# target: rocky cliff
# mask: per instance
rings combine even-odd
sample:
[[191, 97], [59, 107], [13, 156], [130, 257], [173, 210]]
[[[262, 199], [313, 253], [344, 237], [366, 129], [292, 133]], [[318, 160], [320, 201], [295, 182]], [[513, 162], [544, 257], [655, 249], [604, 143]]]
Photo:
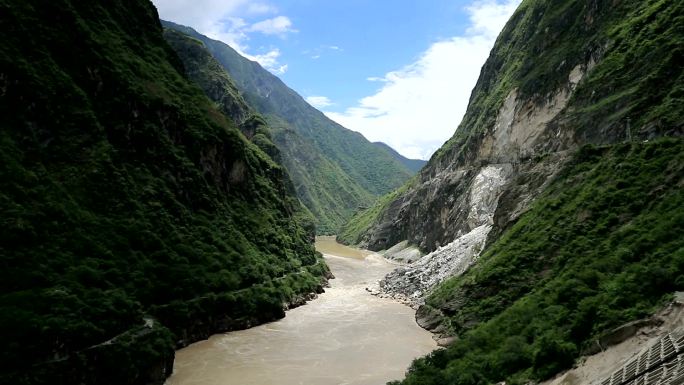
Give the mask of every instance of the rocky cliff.
[[[404, 240], [426, 252], [433, 252], [484, 226], [491, 226], [491, 231], [477, 231], [480, 237], [488, 238], [490, 243], [516, 220], [545, 188], [575, 151], [584, 144], [602, 145], [629, 140], [647, 140], [665, 135], [682, 135], [682, 110], [676, 107], [681, 99], [682, 86], [680, 61], [682, 53], [680, 45], [681, 6], [670, 2], [594, 1], [587, 3], [568, 1], [531, 1], [524, 1], [501, 32], [472, 93], [468, 109], [454, 136], [433, 156], [417, 177], [398, 195], [380, 202], [382, 209], [372, 208], [352, 219], [343, 230], [341, 240], [362, 245], [374, 250], [387, 249]], [[367, 225], [358, 228], [359, 219]]]
[[352, 219], [342, 230], [340, 239], [385, 252], [385, 256], [416, 260], [415, 247], [427, 255], [395, 271], [380, 282], [379, 292], [405, 300], [418, 308], [418, 322], [451, 340], [452, 346], [413, 363], [405, 384], [446, 383], [473, 384], [500, 382], [523, 383], [542, 380], [569, 366], [605, 331], [653, 312], [674, 291], [682, 289], [684, 269], [681, 237], [683, 212], [682, 129], [684, 122], [684, 76], [683, 72], [684, 4], [668, 1], [610, 1], [526, 0], [520, 5], [499, 36], [472, 93], [467, 112], [453, 137], [439, 150], [413, 180]]
[[[285, 169], [240, 131], [251, 132], [244, 104], [233, 95], [229, 80], [189, 72], [164, 39], [156, 10], [149, 1], [127, 0], [106, 2], [1, 0], [0, 5], [0, 114], [0, 219], [0, 283], [0, 384], [161, 384], [172, 368], [174, 348], [217, 332], [245, 327], [283, 317], [284, 308], [320, 291], [329, 271], [313, 248], [314, 223], [299, 202]], [[187, 77], [218, 83], [212, 90], [221, 107], [206, 97]]]

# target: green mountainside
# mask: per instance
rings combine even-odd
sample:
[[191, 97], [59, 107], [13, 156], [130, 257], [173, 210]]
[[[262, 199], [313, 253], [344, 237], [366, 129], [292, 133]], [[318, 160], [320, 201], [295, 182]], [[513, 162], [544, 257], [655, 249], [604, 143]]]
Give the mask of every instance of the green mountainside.
[[[446, 196], [461, 188], [462, 181], [440, 183], [436, 191], [434, 181], [439, 174], [492, 164], [510, 163], [515, 166], [545, 154], [574, 151], [584, 143], [602, 144], [613, 143], [630, 137], [644, 139], [666, 135], [681, 135], [684, 124], [684, 109], [680, 108], [684, 95], [684, 77], [680, 63], [684, 61], [682, 3], [662, 0], [612, 2], [599, 0], [588, 3], [564, 0], [524, 0], [501, 32], [472, 92], [467, 111], [453, 137], [435, 153], [408, 190], [393, 200], [396, 204], [411, 201], [409, 208], [400, 212], [384, 210], [366, 228], [359, 228], [342, 240], [349, 243], [361, 243], [379, 251], [406, 239], [428, 252], [453, 240], [455, 235], [467, 231], [461, 218], [443, 221]], [[505, 122], [505, 113], [516, 112], [520, 135], [506, 131], [517, 122]], [[449, 215], [455, 217], [462, 206], [450, 204]], [[523, 111], [536, 119], [524, 116]], [[515, 111], [503, 111], [512, 107]]]
[[[62, 0], [31, 2], [0, 0], [0, 112], [4, 116], [0, 128], [0, 217], [2, 221], [0, 257], [0, 343], [2, 347], [0, 384], [161, 384], [170, 373], [175, 348], [220, 331], [242, 328], [283, 317], [286, 304], [299, 302], [321, 288], [328, 270], [313, 247], [314, 223], [297, 198], [285, 170], [256, 145], [246, 139], [234, 122], [243, 118], [225, 115], [186, 77], [182, 63], [164, 40], [155, 7], [148, 1], [128, 0], [97, 2]], [[239, 100], [225, 95], [225, 104], [243, 110]]]
[[210, 99], [216, 103], [216, 107], [229, 118], [239, 127], [254, 113], [240, 94], [234, 82], [220, 65], [206, 49], [202, 42], [174, 30], [164, 28], [164, 38], [178, 55], [182, 62], [186, 75], [205, 92]]
[[[381, 281], [386, 294], [420, 295], [425, 304], [417, 312], [419, 322], [433, 331], [456, 338], [452, 345], [413, 363], [403, 384], [526, 384], [544, 380], [573, 365], [582, 354], [590, 354], [603, 335], [619, 325], [651, 315], [677, 291], [684, 290], [684, 154], [684, 66], [684, 3], [664, 0], [580, 1], [556, 0], [524, 0], [500, 34], [473, 91], [467, 111], [456, 133], [431, 159], [415, 178], [345, 224], [338, 238], [349, 243], [359, 243], [375, 250], [386, 250], [406, 240], [428, 254], [423, 261]], [[460, 260], [448, 250], [466, 235], [483, 234], [481, 251], [464, 274], [443, 269]], [[443, 278], [426, 292], [416, 283], [437, 276]]]
[[396, 159], [413, 172], [416, 173], [428, 162], [421, 159], [410, 159], [405, 157], [388, 145], [382, 142], [373, 142], [373, 144], [387, 151]]
[[419, 310], [419, 315], [437, 311], [444, 315], [443, 326], [460, 339], [449, 348], [437, 351], [413, 363], [403, 384], [489, 384], [505, 380], [511, 384], [524, 384], [531, 380], [544, 380], [573, 365], [580, 353], [593, 351], [602, 334], [627, 322], [650, 316], [670, 299], [673, 292], [684, 290], [684, 192], [684, 138], [658, 140], [648, 143], [629, 143], [600, 147], [584, 146], [546, 191], [517, 222], [483, 252], [478, 263], [462, 276], [445, 281], [427, 299], [427, 305]]
[[262, 114], [271, 127], [274, 141], [283, 154], [283, 163], [292, 177], [299, 197], [317, 220], [317, 232], [327, 234], [334, 233], [360, 207], [367, 207], [379, 196], [387, 193], [403, 184], [413, 173], [393, 156], [365, 139], [361, 134], [348, 130], [332, 121], [307, 103], [303, 98], [258, 64], [243, 57], [226, 44], [201, 35], [191, 28], [163, 21], [165, 27], [177, 30], [201, 41], [229, 74], [248, 103], [258, 112]]
[[171, 29], [166, 28], [164, 32], [164, 37], [167, 42], [174, 50], [183, 63], [184, 68], [188, 78], [198, 85], [215, 104], [216, 108], [222, 112], [238, 127], [247, 138], [270, 156], [275, 162], [281, 163], [282, 158], [278, 149], [273, 142], [270, 130], [263, 118], [250, 108], [237, 89], [233, 81], [222, 67], [212, 56], [201, 41]]

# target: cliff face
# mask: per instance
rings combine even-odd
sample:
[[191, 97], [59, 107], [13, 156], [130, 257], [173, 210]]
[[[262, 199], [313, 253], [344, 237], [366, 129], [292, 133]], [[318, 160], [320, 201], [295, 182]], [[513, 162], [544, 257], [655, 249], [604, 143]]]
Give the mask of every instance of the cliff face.
[[518, 383], [544, 380], [569, 367], [609, 329], [650, 314], [684, 284], [684, 257], [681, 236], [684, 211], [682, 144], [684, 71], [681, 65], [684, 36], [684, 4], [668, 1], [604, 1], [524, 0], [501, 33], [482, 71], [463, 120], [453, 137], [431, 158], [415, 179], [345, 225], [341, 238], [377, 250], [387, 250], [386, 256], [404, 258], [403, 247], [417, 246], [427, 255], [389, 274], [380, 284], [379, 293], [403, 299], [418, 308], [418, 323], [449, 339], [453, 345], [414, 362], [404, 384], [449, 383], [470, 384], [507, 382]]
[[[0, 5], [0, 112], [4, 117], [0, 126], [0, 216], [2, 220], [0, 260], [0, 340], [4, 348], [0, 356], [0, 382], [18, 384], [137, 384], [162, 383], [172, 368], [174, 348], [220, 331], [242, 328], [283, 317], [285, 307], [321, 290], [328, 270], [313, 247], [314, 224], [297, 199], [286, 171], [259, 147], [259, 122], [246, 118], [246, 105], [232, 96], [229, 82], [214, 89], [224, 113], [187, 79], [184, 65], [164, 40], [155, 7], [148, 1], [87, 2], [66, 0], [33, 2], [1, 0]], [[239, 131], [237, 122], [245, 132], [255, 131], [251, 142]], [[190, 77], [212, 80], [190, 72]]]
[[[493, 234], [498, 234], [525, 209], [572, 152], [583, 144], [609, 144], [629, 139], [644, 140], [660, 136], [682, 134], [682, 110], [675, 107], [681, 97], [681, 49], [678, 45], [680, 5], [666, 2], [598, 1], [586, 2], [558, 1], [524, 1], [500, 34], [472, 94], [468, 110], [454, 136], [438, 151], [410, 185], [375, 215], [369, 226], [347, 235], [341, 240], [361, 244], [375, 250], [386, 249], [405, 239], [429, 253], [484, 224], [494, 225]], [[491, 186], [487, 204], [473, 201], [481, 189], [475, 181], [489, 170], [496, 169], [499, 176]], [[487, 215], [473, 216], [473, 205], [480, 205]]]
[[283, 163], [291, 176], [300, 199], [316, 218], [318, 232], [324, 234], [334, 234], [345, 221], [361, 207], [368, 207], [378, 196], [388, 193], [408, 180], [414, 173], [388, 152], [365, 139], [361, 134], [351, 131], [328, 119], [325, 115], [308, 104], [304, 99], [275, 76], [264, 69], [257, 63], [244, 58], [229, 46], [200, 34], [190, 28], [165, 21], [164, 25], [202, 41], [210, 52], [231, 76], [248, 104], [263, 116], [270, 126], [274, 141], [282, 153]]

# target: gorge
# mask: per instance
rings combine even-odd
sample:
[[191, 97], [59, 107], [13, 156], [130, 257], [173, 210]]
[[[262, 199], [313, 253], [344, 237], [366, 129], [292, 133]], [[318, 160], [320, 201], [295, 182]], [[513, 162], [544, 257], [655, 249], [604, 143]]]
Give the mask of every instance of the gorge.
[[[34, 1], [0, 0], [0, 288], [0, 384], [186, 385], [191, 384], [427, 384], [682, 385], [684, 378], [684, 68], [684, 2], [668, 0], [523, 0], [498, 35], [471, 94], [465, 114], [450, 138], [425, 162], [407, 158], [382, 142], [372, 142], [321, 112], [261, 64], [239, 54], [240, 50], [190, 27], [160, 19], [157, 7], [148, 0], [83, 1], [69, 0]], [[264, 25], [226, 18], [235, 29], [223, 32], [272, 34], [283, 41], [303, 33], [276, 16]], [[389, 88], [395, 79], [421, 71], [421, 66], [408, 66], [381, 79], [368, 79]], [[277, 12], [266, 4], [235, 1], [254, 14]], [[373, 117], [390, 114], [363, 98]]]

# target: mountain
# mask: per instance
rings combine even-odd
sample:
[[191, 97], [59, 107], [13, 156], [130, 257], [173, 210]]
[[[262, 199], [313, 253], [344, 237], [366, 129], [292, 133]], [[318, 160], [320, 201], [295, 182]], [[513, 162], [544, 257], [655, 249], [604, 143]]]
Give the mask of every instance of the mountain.
[[410, 178], [413, 172], [390, 154], [368, 141], [360, 134], [342, 127], [308, 104], [302, 97], [257, 63], [244, 58], [226, 44], [209, 38], [188, 27], [163, 21], [165, 27], [179, 31], [203, 42], [209, 51], [226, 70], [249, 105], [262, 115], [271, 127], [274, 141], [282, 153], [283, 163], [291, 176], [298, 196], [315, 217], [318, 233], [333, 234], [357, 209], [367, 207], [379, 196], [387, 193], [400, 186]]
[[649, 315], [671, 298], [672, 292], [684, 289], [684, 244], [680, 235], [684, 229], [683, 155], [684, 49], [684, 3], [667, 1], [610, 1], [524, 0], [502, 30], [472, 92], [467, 112], [453, 137], [436, 153], [414, 179], [351, 219], [337, 238], [385, 252], [391, 258], [412, 246], [426, 256], [389, 274], [380, 284], [382, 292], [418, 307], [418, 323], [448, 338], [452, 345], [412, 364], [404, 384], [437, 384], [524, 383], [544, 380], [573, 365], [579, 356], [595, 349], [597, 340], [611, 329]]
[[201, 88], [210, 100], [214, 102], [217, 109], [224, 113], [226, 117], [232, 120], [234, 124], [251, 142], [255, 144], [272, 159], [280, 163], [282, 159], [280, 152], [273, 142], [270, 130], [263, 118], [250, 107], [238, 91], [233, 81], [223, 68], [214, 58], [201, 41], [195, 39], [171, 29], [164, 29], [163, 35], [165, 39], [181, 60], [186, 74], [190, 80]]
[[[1, 352], [0, 384], [161, 384], [172, 369], [174, 349], [218, 332], [242, 328], [284, 317], [284, 307], [297, 305], [321, 290], [329, 271], [313, 246], [314, 222], [297, 197], [285, 169], [266, 154], [268, 128], [246, 108], [226, 78], [216, 79], [221, 109], [191, 82], [182, 62], [165, 41], [155, 7], [148, 1], [90, 2], [63, 0], [33, 2], [0, 0], [2, 35], [0, 46], [0, 175], [0, 243], [0, 334]], [[247, 132], [254, 132], [249, 142], [236, 123]]]
[[416, 173], [428, 162], [421, 159], [409, 159], [400, 154], [390, 146], [382, 142], [372, 142], [377, 146], [384, 149], [388, 152], [396, 159], [406, 167], [413, 172]]

